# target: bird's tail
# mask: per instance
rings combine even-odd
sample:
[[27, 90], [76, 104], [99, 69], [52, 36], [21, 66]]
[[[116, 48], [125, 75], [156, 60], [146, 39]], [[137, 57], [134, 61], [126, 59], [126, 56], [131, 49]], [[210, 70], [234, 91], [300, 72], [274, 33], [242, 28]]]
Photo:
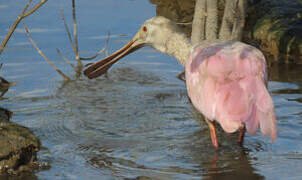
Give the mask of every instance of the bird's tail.
[[255, 95], [254, 97], [254, 101], [250, 118], [249, 117], [245, 123], [247, 130], [250, 134], [254, 134], [258, 128], [260, 124], [260, 128], [263, 135], [270, 135], [273, 142], [277, 137], [277, 130], [276, 119], [274, 111], [274, 107], [272, 99], [266, 87], [266, 86], [262, 80], [256, 79], [254, 82], [253, 94]]
[[237, 130], [243, 123], [247, 129], [248, 133], [252, 135], [256, 133], [260, 125], [261, 131], [263, 135], [270, 135], [273, 141], [276, 139], [277, 135], [276, 118], [275, 118], [273, 101], [267, 89], [263, 80], [259, 77], [247, 77], [238, 82], [236, 81], [231, 83], [227, 83], [220, 85], [217, 89], [215, 98], [216, 100], [215, 117], [222, 127], [226, 132], [231, 133]]

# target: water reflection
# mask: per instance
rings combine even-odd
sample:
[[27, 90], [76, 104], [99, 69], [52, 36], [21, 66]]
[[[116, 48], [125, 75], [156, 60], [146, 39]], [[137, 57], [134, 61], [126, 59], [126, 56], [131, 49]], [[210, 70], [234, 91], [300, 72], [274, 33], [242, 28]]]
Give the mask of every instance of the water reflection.
[[[230, 153], [229, 151], [221, 151], [216, 153], [214, 152], [212, 157], [209, 157], [208, 154], [202, 153], [196, 151], [195, 156], [182, 158], [188, 163], [195, 163], [194, 167], [183, 167], [178, 165], [174, 165], [170, 164], [170, 166], [157, 168], [149, 167], [148, 164], [136, 164], [135, 159], [130, 160], [121, 158], [116, 158], [109, 156], [100, 148], [99, 154], [93, 157], [88, 158], [88, 162], [95, 168], [102, 170], [100, 171], [109, 170], [115, 172], [114, 176], [119, 177], [127, 177], [126, 173], [127, 174], [131, 174], [131, 176], [142, 177], [142, 176], [152, 178], [165, 179], [169, 178], [170, 179], [183, 176], [184, 177], [202, 177], [205, 179], [240, 179], [244, 178], [249, 179], [264, 179], [264, 177], [257, 173], [251, 162], [251, 158], [246, 150], [238, 149]], [[188, 160], [191, 159], [191, 162]]]
[[13, 176], [2, 174], [4, 175], [0, 175], [0, 179], [5, 180], [38, 180], [38, 177], [35, 175], [31, 173], [25, 173], [23, 174], [22, 174], [18, 176]]
[[198, 110], [194, 110], [195, 120], [199, 122], [202, 127], [200, 131], [196, 131], [194, 134], [195, 137], [192, 143], [193, 145], [186, 147], [191, 150], [192, 156], [195, 163], [200, 165], [198, 166], [202, 171], [202, 176], [206, 179], [240, 179], [244, 178], [251, 179], [265, 179], [262, 175], [258, 174], [254, 164], [258, 159], [251, 154], [251, 152], [267, 151], [266, 145], [260, 141], [254, 141], [249, 139], [245, 140], [247, 141], [243, 147], [238, 146], [236, 139], [237, 134], [227, 134], [219, 127], [217, 128], [218, 138], [221, 144], [221, 148], [217, 151], [213, 150], [210, 141], [209, 131], [207, 125], [204, 120], [203, 116], [196, 111]]
[[269, 66], [268, 71], [269, 69], [269, 78], [271, 81], [286, 82], [291, 82], [301, 86], [302, 82], [302, 78], [301, 74], [302, 64], [289, 63], [289, 64], [282, 63], [280, 62], [273, 61], [267, 66]]
[[264, 179], [264, 176], [260, 175], [261, 174], [256, 173], [256, 170], [251, 162], [251, 158], [246, 150], [241, 149], [239, 150], [231, 153], [227, 152], [228, 153], [221, 152], [217, 153], [213, 158], [211, 167], [208, 170], [207, 168], [207, 172], [204, 176], [206, 180], [208, 176], [212, 179], [248, 179], [252, 180], [257, 179]]

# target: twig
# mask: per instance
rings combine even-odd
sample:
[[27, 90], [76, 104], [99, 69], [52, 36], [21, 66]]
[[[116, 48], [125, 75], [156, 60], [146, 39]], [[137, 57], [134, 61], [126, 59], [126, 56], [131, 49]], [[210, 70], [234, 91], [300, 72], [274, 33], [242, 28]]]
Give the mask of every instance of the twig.
[[47, 63], [55, 69], [65, 80], [69, 81], [72, 80], [59, 69], [55, 66], [53, 62], [50, 61], [43, 53], [39, 48], [32, 38], [31, 37], [31, 36], [27, 27], [25, 23], [23, 22], [24, 27], [27, 35], [33, 45], [41, 56], [45, 59]]
[[73, 37], [74, 41], [74, 47], [76, 58], [76, 60], [78, 64], [77, 69], [78, 69], [76, 73], [77, 73], [77, 76], [80, 76], [81, 71], [83, 67], [82, 63], [80, 59], [78, 48], [77, 30], [76, 16], [75, 9], [75, 0], [72, 0], [72, 8], [73, 24], [73, 31], [74, 39]]
[[64, 56], [63, 55], [58, 48], [56, 49], [58, 54], [63, 58], [63, 61], [64, 59], [66, 63], [67, 62], [74, 70], [75, 71], [76, 71], [76, 67]]
[[30, 15], [43, 5], [43, 4], [47, 2], [49, 0], [43, 0], [40, 2], [30, 10], [27, 12], [26, 12], [28, 7], [31, 2], [31, 0], [29, 0], [26, 5], [21, 14], [18, 16], [6, 35], [3, 40], [0, 47], [0, 54], [2, 53], [6, 46], [6, 45], [8, 42], [13, 33], [20, 22], [21, 20]]
[[64, 24], [65, 29], [67, 33], [69, 41], [70, 41], [71, 46], [74, 51], [75, 52], [76, 52], [73, 42], [70, 31], [66, 22], [64, 15], [63, 9], [61, 6], [61, 14], [62, 20]]
[[84, 57], [80, 57], [80, 60], [85, 60], [86, 61], [95, 59], [99, 54], [103, 53], [106, 49], [106, 47], [104, 47], [104, 48], [98, 51], [94, 56], [86, 58]]
[[97, 52], [96, 55], [93, 56], [88, 58], [81, 57], [80, 60], [91, 60], [95, 58], [100, 54], [102, 53], [107, 49], [110, 37], [110, 32], [108, 32], [107, 39], [106, 40], [105, 47]]
[[22, 19], [22, 18], [28, 7], [31, 2], [31, 0], [29, 0], [25, 6], [22, 12], [17, 18], [7, 34], [4, 38], [4, 40], [2, 42], [0, 49], [0, 54], [1, 54], [5, 47], [8, 41], [12, 35], [17, 26]]
[[31, 2], [31, 0], [29, 0], [24, 8], [22, 12], [22, 15], [25, 13]]
[[176, 22], [177, 25], [189, 25], [193, 23], [194, 22]]
[[49, 0], [42, 0], [42, 1], [33, 7], [32, 9], [25, 13], [23, 13], [23, 18], [24, 18], [32, 14], [33, 13], [45, 3]]

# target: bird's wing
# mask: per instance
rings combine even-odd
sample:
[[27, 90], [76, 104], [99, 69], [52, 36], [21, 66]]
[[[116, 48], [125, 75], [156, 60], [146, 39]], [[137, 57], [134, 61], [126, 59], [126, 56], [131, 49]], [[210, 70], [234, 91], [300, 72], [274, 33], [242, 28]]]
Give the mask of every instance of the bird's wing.
[[246, 126], [249, 133], [254, 134], [260, 125], [263, 134], [271, 134], [273, 140], [276, 136], [276, 126], [272, 100], [265, 86], [266, 76], [266, 67], [265, 58], [259, 50], [251, 46], [238, 42], [227, 42], [229, 43], [219, 44], [201, 49], [198, 47], [193, 51], [186, 66], [186, 74], [188, 93], [195, 107], [203, 113], [207, 118], [218, 121], [226, 132], [235, 132], [243, 122]]

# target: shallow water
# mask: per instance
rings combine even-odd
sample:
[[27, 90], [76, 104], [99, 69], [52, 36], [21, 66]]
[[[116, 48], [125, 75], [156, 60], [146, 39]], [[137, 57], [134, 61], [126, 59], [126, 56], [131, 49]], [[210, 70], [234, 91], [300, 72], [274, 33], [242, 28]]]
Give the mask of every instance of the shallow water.
[[[23, 31], [21, 23], [0, 59], [4, 64], [1, 74], [8, 80], [18, 82], [18, 86], [14, 87], [5, 95], [6, 99], [1, 101], [1, 106], [15, 112], [12, 120], [28, 127], [42, 140], [43, 148], [39, 154], [39, 159], [50, 164], [51, 168], [29, 176], [28, 178], [47, 179], [212, 179], [300, 179], [302, 166], [302, 66], [273, 63], [270, 67], [269, 90], [273, 96], [278, 124], [278, 139], [273, 145], [268, 138], [264, 138], [258, 133], [254, 136], [247, 136], [243, 149], [237, 146], [235, 135], [226, 135], [219, 129], [218, 136], [222, 146], [217, 153], [212, 147], [207, 127], [200, 115], [194, 112], [186, 94], [185, 84], [176, 77], [183, 69], [173, 58], [159, 53], [149, 48], [145, 48], [125, 58], [110, 70], [107, 77], [101, 77], [91, 81], [84, 77], [66, 84], [62, 79], [40, 56], [33, 48]], [[77, 13], [79, 24], [79, 39], [81, 56], [90, 56], [104, 46], [108, 31], [113, 35], [109, 44], [109, 53], [121, 47], [136, 31], [145, 20], [156, 15], [155, 6], [146, 1], [121, 0], [117, 1], [105, 0], [101, 1], [77, 2]], [[65, 15], [71, 27], [70, 4], [63, 1], [49, 1], [45, 6], [25, 21], [32, 31], [32, 36], [46, 55], [68, 75], [73, 76], [72, 69], [56, 54], [56, 48], [60, 49], [65, 55], [72, 59], [73, 55], [59, 13], [59, 6], [63, 6]], [[0, 2], [0, 20], [1, 38], [22, 8], [26, 1]], [[122, 33], [127, 36], [119, 37]]]

